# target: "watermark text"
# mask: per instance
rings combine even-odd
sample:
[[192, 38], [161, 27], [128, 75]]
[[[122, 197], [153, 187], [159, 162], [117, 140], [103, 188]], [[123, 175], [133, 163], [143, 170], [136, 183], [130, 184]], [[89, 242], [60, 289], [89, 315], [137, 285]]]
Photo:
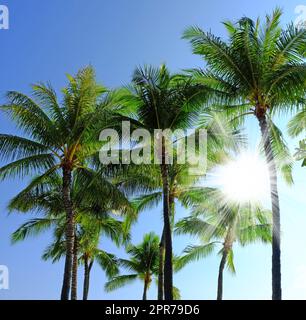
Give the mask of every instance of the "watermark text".
[[174, 158], [177, 164], [189, 164], [189, 175], [202, 175], [206, 173], [207, 161], [207, 132], [203, 129], [198, 130], [192, 129], [183, 130], [179, 129], [172, 131], [169, 129], [162, 130], [158, 128], [151, 132], [143, 128], [139, 128], [131, 132], [129, 121], [123, 121], [120, 135], [115, 129], [105, 129], [100, 133], [99, 140], [104, 143], [100, 150], [99, 155], [100, 162], [105, 165], [112, 164], [128, 164], [132, 163], [137, 165], [146, 164], [153, 164], [157, 165], [164, 164], [174, 164]]
[[8, 30], [9, 28], [9, 11], [8, 7], [4, 5], [0, 5], [0, 30]]
[[8, 267], [4, 265], [0, 265], [0, 290], [8, 290], [9, 288], [9, 272]]

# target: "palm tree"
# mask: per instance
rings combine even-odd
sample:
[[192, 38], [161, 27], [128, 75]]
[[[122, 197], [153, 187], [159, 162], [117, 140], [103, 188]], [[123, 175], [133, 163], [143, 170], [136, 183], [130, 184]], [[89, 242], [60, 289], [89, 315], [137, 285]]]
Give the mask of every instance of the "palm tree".
[[61, 172], [62, 180], [62, 198], [66, 213], [66, 253], [64, 274], [61, 295], [61, 299], [68, 300], [71, 282], [75, 215], [71, 198], [72, 171], [78, 170], [86, 173], [88, 164], [86, 159], [97, 153], [100, 144], [98, 142], [99, 131], [104, 127], [107, 111], [112, 106], [111, 95], [107, 90], [96, 83], [94, 71], [91, 67], [84, 68], [74, 77], [68, 76], [69, 84], [63, 91], [63, 104], [59, 103], [55, 91], [50, 85], [38, 84], [33, 86], [33, 97], [14, 91], [7, 93], [8, 104], [0, 108], [24, 131], [24, 137], [4, 134], [0, 134], [0, 141], [1, 159], [10, 162], [0, 169], [0, 179], [18, 176], [22, 178], [30, 174], [40, 174], [28, 187], [30, 189], [50, 175], [56, 172]]
[[291, 23], [285, 30], [280, 27], [281, 9], [276, 9], [271, 16], [267, 15], [264, 23], [261, 27], [260, 20], [254, 21], [246, 17], [240, 19], [237, 23], [225, 22], [224, 24], [229, 34], [229, 41], [224, 41], [210, 33], [203, 32], [199, 27], [191, 27], [186, 30], [183, 37], [190, 40], [194, 53], [200, 55], [206, 60], [207, 70], [192, 70], [193, 75], [199, 81], [212, 89], [209, 101], [212, 105], [217, 105], [219, 109], [224, 110], [233, 123], [242, 123], [246, 115], [252, 114], [257, 118], [261, 133], [264, 152], [269, 169], [273, 218], [272, 265], [272, 299], [277, 300], [282, 298], [281, 285], [280, 213], [277, 183], [277, 168], [281, 169], [287, 181], [291, 182], [291, 159], [280, 130], [276, 127], [270, 118], [277, 112], [285, 112], [301, 105], [305, 92], [306, 63], [304, 63], [306, 42], [306, 30], [298, 29]]
[[[123, 97], [122, 104], [135, 110], [135, 116], [123, 118], [130, 121], [132, 126], [146, 129], [151, 133], [153, 138], [155, 129], [165, 130], [168, 129], [173, 130], [191, 127], [199, 112], [202, 101], [206, 97], [206, 93], [202, 85], [195, 84], [190, 77], [178, 75], [171, 75], [163, 64], [159, 69], [147, 66], [136, 69], [133, 75], [132, 84], [128, 89], [127, 94]], [[159, 151], [159, 159], [160, 163], [159, 168], [161, 176], [163, 189], [163, 208], [165, 251], [164, 276], [164, 292], [166, 300], [172, 300], [173, 296], [173, 281], [172, 242], [170, 216], [169, 189], [169, 165], [166, 160], [168, 156], [166, 148], [166, 139], [160, 136], [161, 147]]]
[[[288, 132], [291, 137], [298, 137], [301, 133], [305, 132], [306, 126], [306, 118], [305, 107], [300, 111], [289, 121], [288, 126]], [[299, 161], [299, 160], [303, 160], [302, 163], [302, 167], [306, 166], [306, 140], [304, 139], [303, 139], [299, 141], [299, 146], [296, 148], [295, 159]]]
[[[185, 208], [187, 208], [202, 195], [202, 188], [194, 186], [194, 184], [200, 177], [190, 176], [188, 174], [188, 166], [176, 165], [171, 165], [169, 172], [169, 202], [171, 217], [171, 233], [173, 228], [175, 213], [175, 199], [181, 202]], [[131, 201], [137, 213], [157, 206], [162, 200], [162, 191], [161, 188], [137, 197]], [[159, 301], [164, 299], [164, 292], [163, 288], [164, 274], [163, 267], [164, 269], [165, 243], [165, 234], [163, 229], [159, 246], [159, 262], [158, 285], [158, 293], [157, 297]]]
[[[111, 237], [117, 244], [121, 243], [120, 238], [122, 235], [122, 223], [110, 217], [100, 219], [96, 217], [92, 217], [87, 214], [77, 217], [77, 227], [78, 231], [75, 236], [78, 250], [74, 256], [74, 261], [76, 261], [76, 265], [74, 273], [76, 278], [79, 264], [82, 263], [84, 267], [83, 296], [83, 300], [87, 300], [88, 298], [90, 283], [90, 274], [95, 261], [96, 261], [109, 278], [118, 274], [119, 272], [118, 260], [114, 254], [105, 251], [99, 248], [99, 242], [102, 236]], [[47, 247], [43, 255], [43, 259], [47, 260], [51, 259], [53, 263], [58, 261], [65, 253], [65, 239], [59, 238], [54, 239], [53, 243]], [[19, 230], [15, 231], [17, 235]], [[54, 233], [59, 236], [58, 232]], [[76, 282], [72, 286], [76, 286]]]
[[[118, 215], [127, 212], [129, 204], [124, 195], [114, 186], [109, 181], [102, 179], [100, 173], [96, 173], [88, 171], [85, 177], [81, 171], [75, 171], [72, 176], [71, 193], [71, 198], [74, 205], [74, 238], [72, 278], [72, 282], [71, 299], [77, 300], [77, 280], [78, 260], [85, 262], [97, 260], [109, 276], [113, 275], [116, 269], [116, 260], [114, 256], [98, 248], [100, 236], [104, 235], [108, 237], [118, 245], [125, 242], [129, 239], [129, 231], [125, 226], [124, 222], [118, 221]], [[66, 223], [66, 215], [62, 200], [62, 181], [60, 175], [54, 174], [43, 179], [40, 184], [36, 184], [32, 189], [27, 188], [14, 197], [9, 204], [9, 211], [16, 210], [22, 212], [35, 211], [43, 215], [41, 218], [32, 219], [20, 226], [13, 234], [12, 240], [15, 242], [22, 240], [31, 235], [36, 235], [45, 230], [52, 228], [54, 233], [54, 241], [48, 248], [43, 256], [44, 259], [52, 258], [53, 262], [58, 261], [61, 257], [65, 255], [67, 243], [65, 235]], [[86, 276], [86, 286], [88, 295], [89, 282], [89, 272]], [[105, 194], [105, 198], [99, 195]], [[83, 260], [84, 255], [88, 258]]]
[[[205, 129], [207, 132], [207, 170], [228, 158], [230, 152], [235, 150], [244, 144], [244, 138], [238, 130], [234, 130], [222, 115], [210, 112], [202, 113], [199, 119], [199, 129]], [[171, 215], [171, 229], [173, 229], [175, 210], [175, 200], [179, 201], [186, 209], [194, 204], [199, 202], [202, 197], [204, 189], [196, 184], [204, 176], [194, 176], [188, 174], [189, 164], [182, 165], [175, 162], [169, 168], [169, 203]], [[160, 172], [151, 167], [149, 172], [144, 171], [144, 167], [138, 170], [134, 170], [132, 175], [125, 176], [127, 181], [124, 185], [129, 188], [129, 184], [137, 184], [139, 193], [140, 186], [143, 187], [145, 194], [139, 195], [131, 201], [138, 215], [142, 211], [157, 206], [162, 200], [162, 183], [159, 178]], [[165, 247], [164, 230], [161, 237], [159, 259], [158, 294], [158, 300], [163, 300], [164, 296], [163, 287], [163, 281], [164, 275], [163, 271], [164, 263], [164, 251]], [[144, 174], [152, 179], [143, 179]]]
[[83, 300], [87, 300], [89, 291], [91, 270], [94, 263], [96, 261], [109, 278], [119, 274], [119, 269], [118, 260], [115, 255], [107, 252], [99, 248], [99, 243], [101, 236], [109, 236], [117, 245], [121, 244], [127, 240], [128, 236], [124, 234], [123, 226], [122, 223], [110, 217], [97, 222], [96, 217], [92, 218], [87, 216], [81, 224], [80, 237], [79, 243], [81, 248], [80, 253], [80, 260], [84, 265]]
[[205, 198], [201, 199], [200, 203], [194, 205], [192, 215], [179, 221], [176, 225], [175, 233], [180, 234], [187, 234], [199, 237], [202, 243], [199, 245], [190, 245], [184, 250], [185, 255], [181, 257], [177, 263], [177, 268], [179, 269], [188, 263], [205, 257], [213, 251], [217, 245], [221, 245], [221, 249], [219, 253], [222, 257], [220, 261], [218, 279], [217, 300], [222, 300], [223, 294], [223, 272], [226, 265], [228, 266], [229, 270], [235, 273], [233, 247], [234, 243], [237, 242], [243, 246], [258, 240], [268, 243], [272, 241], [271, 214], [269, 211], [263, 210], [258, 206], [249, 204], [239, 206], [226, 203], [223, 196], [215, 189], [211, 189], [207, 188]]
[[145, 235], [141, 244], [135, 246], [130, 244], [127, 248], [127, 253], [132, 257], [129, 259], [120, 259], [119, 261], [122, 266], [133, 272], [133, 273], [125, 275], [120, 275], [115, 277], [106, 283], [105, 287], [106, 291], [111, 291], [119, 288], [138, 279], [142, 281], [144, 286], [142, 298], [143, 300], [147, 300], [147, 291], [149, 288], [154, 276], [158, 275], [159, 243], [159, 237], [152, 232]]

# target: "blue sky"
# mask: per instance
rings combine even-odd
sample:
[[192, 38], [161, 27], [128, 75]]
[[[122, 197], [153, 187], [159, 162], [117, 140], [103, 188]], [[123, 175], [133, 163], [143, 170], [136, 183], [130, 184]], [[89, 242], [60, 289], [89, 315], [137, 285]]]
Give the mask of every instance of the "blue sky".
[[[46, 1], [36, 0], [0, 0], [0, 4], [8, 5], [10, 12], [10, 30], [0, 30], [1, 52], [0, 68], [1, 72], [0, 90], [1, 100], [6, 90], [15, 90], [29, 93], [29, 85], [37, 81], [50, 81], [58, 91], [66, 84], [65, 73], [74, 73], [80, 68], [90, 64], [94, 66], [99, 81], [112, 88], [128, 83], [134, 67], [145, 63], [157, 65], [165, 62], [172, 71], [204, 65], [200, 58], [192, 55], [189, 44], [181, 38], [182, 31], [189, 25], [197, 25], [222, 37], [224, 33], [221, 21], [237, 19], [244, 15], [252, 17], [262, 16], [278, 6], [284, 9], [283, 22], [287, 23], [297, 17], [294, 11], [297, 5], [306, 5], [306, 0], [259, 0], [255, 2], [239, 0], [224, 1], [184, 0], [115, 0], [111, 1], [59, 0]], [[28, 180], [3, 181], [0, 185], [0, 264], [8, 265], [10, 272], [10, 290], [0, 290], [0, 299], [59, 299], [63, 268], [62, 262], [53, 265], [40, 259], [42, 252], [50, 240], [50, 234], [46, 233], [41, 236], [13, 246], [10, 243], [10, 234], [31, 215], [12, 214], [8, 216], [6, 206], [10, 198], [25, 186]], [[288, 299], [306, 299], [306, 238], [305, 189], [306, 171], [297, 164], [294, 171], [295, 185], [289, 188], [280, 182], [282, 229], [283, 296]], [[236, 277], [226, 273], [224, 281], [224, 299], [271, 299], [271, 247], [258, 244], [242, 248], [235, 248]], [[219, 258], [216, 254], [189, 266], [175, 276], [175, 285], [180, 287], [183, 299], [214, 299], [216, 295], [217, 273]], [[142, 284], [138, 283], [108, 294], [103, 291], [105, 279], [103, 272], [96, 265], [93, 270], [89, 298], [94, 299], [140, 299], [142, 292]], [[139, 242], [145, 232], [153, 230], [159, 234], [161, 229], [161, 207], [142, 214], [138, 224], [133, 228], [133, 242]], [[17, 133], [16, 127], [0, 114], [0, 133]], [[258, 129], [255, 120], [249, 120], [247, 131], [253, 146], [258, 138]], [[192, 239], [181, 237], [174, 240], [175, 251], [179, 253]], [[116, 248], [103, 238], [100, 246], [123, 257], [124, 252]], [[150, 298], [156, 298], [156, 291], [153, 285], [149, 293]], [[287, 118], [276, 122], [285, 130]], [[297, 143], [288, 139], [290, 147], [293, 151]], [[187, 213], [178, 207], [178, 218]], [[80, 268], [79, 293], [83, 279]]]

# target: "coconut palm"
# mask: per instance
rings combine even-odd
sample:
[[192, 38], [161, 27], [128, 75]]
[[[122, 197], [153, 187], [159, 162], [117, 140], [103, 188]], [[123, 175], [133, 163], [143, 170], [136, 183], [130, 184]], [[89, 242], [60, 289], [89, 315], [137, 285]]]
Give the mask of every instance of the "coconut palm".
[[158, 274], [159, 243], [159, 237], [153, 233], [150, 233], [145, 235], [141, 244], [135, 246], [130, 244], [127, 248], [127, 253], [132, 257], [129, 259], [119, 259], [120, 264], [134, 273], [124, 275], [120, 275], [115, 277], [106, 283], [105, 287], [106, 291], [111, 291], [119, 288], [138, 279], [142, 280], [144, 286], [142, 298], [143, 300], [147, 300], [147, 291], [149, 288], [154, 276]]
[[[182, 189], [188, 187], [190, 192], [191, 186], [191, 181], [195, 180], [195, 176], [189, 176], [187, 171], [189, 167], [180, 165], [172, 165], [169, 169], [169, 203], [171, 223], [171, 233], [174, 219], [175, 207], [175, 198], [186, 196], [186, 190]], [[153, 192], [149, 193], [139, 196], [132, 201], [134, 207], [138, 213], [147, 209], [150, 208], [156, 207], [162, 200], [163, 195], [162, 190], [162, 185], [160, 188], [156, 188]], [[163, 230], [159, 247], [159, 262], [158, 285], [158, 300], [163, 300], [164, 298], [163, 281], [164, 283], [164, 266], [165, 244], [165, 234], [164, 230]], [[154, 173], [153, 171], [151, 177], [152, 177]], [[160, 172], [154, 172], [158, 174]]]
[[[118, 245], [122, 236], [122, 223], [110, 217], [100, 219], [95, 217], [92, 217], [88, 215], [77, 216], [77, 231], [75, 235], [75, 240], [78, 250], [74, 252], [74, 261], [76, 261], [76, 268], [75, 275], [76, 277], [79, 264], [84, 264], [83, 300], [87, 300], [90, 286], [90, 274], [95, 261], [96, 261], [108, 277], [112, 277], [119, 273], [118, 260], [115, 255], [107, 252], [99, 248], [99, 242], [102, 237], [111, 237], [114, 242]], [[47, 260], [51, 259], [53, 263], [58, 261], [65, 253], [65, 238], [56, 238], [51, 245], [47, 247], [43, 255], [43, 259]], [[59, 232], [55, 232], [56, 236], [58, 236]], [[76, 286], [76, 281], [72, 286], [72, 287]]]
[[267, 15], [263, 24], [245, 17], [241, 19], [236, 23], [226, 22], [224, 24], [229, 34], [229, 41], [224, 41], [209, 32], [203, 32], [199, 27], [191, 27], [186, 30], [183, 37], [190, 40], [194, 53], [202, 56], [205, 60], [207, 66], [205, 71], [201, 70], [192, 70], [193, 75], [200, 82], [214, 90], [211, 94], [209, 101], [212, 105], [224, 110], [233, 123], [242, 123], [246, 115], [253, 115], [257, 118], [261, 132], [263, 149], [269, 169], [273, 218], [272, 265], [272, 299], [281, 299], [281, 277], [280, 216], [279, 199], [277, 185], [277, 168], [281, 170], [288, 182], [292, 182], [291, 171], [291, 158], [280, 131], [272, 121], [272, 116], [278, 112], [286, 112], [301, 106], [305, 91], [306, 65], [304, 61], [306, 50], [306, 30], [297, 28], [291, 23], [286, 29], [282, 29], [280, 24], [281, 10], [276, 8], [272, 15]]
[[35, 184], [56, 171], [62, 170], [63, 183], [62, 196], [67, 216], [66, 238], [67, 242], [67, 249], [61, 299], [68, 299], [70, 290], [74, 235], [74, 214], [71, 199], [71, 174], [75, 169], [83, 167], [86, 153], [91, 153], [93, 145], [90, 141], [93, 137], [90, 131], [97, 112], [98, 98], [107, 91], [96, 84], [93, 71], [90, 67], [80, 71], [75, 78], [69, 76], [69, 85], [64, 91], [64, 104], [59, 105], [55, 91], [48, 85], [39, 84], [33, 86], [33, 98], [18, 92], [11, 92], [7, 93], [8, 104], [1, 107], [9, 116], [24, 132], [27, 137], [22, 137], [2, 134], [0, 138], [1, 157], [11, 162], [1, 168], [0, 173], [1, 179], [17, 176], [22, 178], [31, 173], [41, 175], [31, 184]]
[[[73, 261], [76, 261], [76, 266], [73, 266], [73, 275], [72, 288], [71, 299], [77, 300], [77, 280], [78, 268], [80, 263], [84, 264], [83, 300], [87, 300], [88, 296], [90, 279], [90, 272], [95, 261], [97, 261], [108, 277], [113, 276], [119, 272], [117, 260], [114, 255], [103, 250], [98, 247], [98, 243], [101, 237], [111, 231], [116, 237], [120, 236], [120, 232], [122, 232], [122, 228], [119, 222], [112, 218], [103, 219], [103, 223], [97, 223], [97, 219], [91, 219], [94, 224], [93, 229], [100, 228], [99, 232], [84, 232], [84, 226], [78, 221], [80, 217], [76, 216], [76, 228], [83, 230], [75, 233], [75, 240]], [[12, 235], [12, 242], [16, 243], [25, 239], [30, 236], [36, 236], [45, 231], [53, 229], [54, 240], [46, 249], [42, 256], [43, 260], [50, 260], [54, 263], [65, 256], [66, 246], [64, 234], [65, 226], [65, 214], [55, 215], [50, 214], [42, 218], [34, 218], [21, 225]]]
[[81, 226], [79, 243], [81, 248], [80, 255], [80, 260], [84, 265], [84, 275], [83, 296], [83, 300], [87, 300], [89, 291], [91, 269], [95, 261], [96, 261], [109, 278], [119, 274], [119, 269], [118, 260], [115, 255], [107, 252], [99, 248], [99, 243], [101, 236], [110, 237], [117, 245], [125, 243], [129, 239], [129, 235], [125, 233], [124, 224], [111, 217], [106, 218], [100, 223], [96, 221], [96, 217], [90, 217], [86, 216]]
[[272, 239], [271, 216], [271, 212], [266, 210], [261, 209], [258, 205], [244, 204], [246, 205], [234, 205], [226, 202], [223, 195], [215, 189], [206, 188], [205, 195], [198, 204], [194, 205], [191, 216], [184, 218], [177, 223], [175, 230], [176, 234], [187, 234], [198, 237], [202, 243], [198, 245], [190, 245], [184, 250], [185, 255], [180, 258], [177, 263], [178, 270], [189, 262], [203, 258], [212, 253], [216, 246], [221, 246], [219, 253], [221, 257], [219, 268], [218, 280], [217, 299], [222, 301], [223, 293], [223, 272], [226, 265], [235, 274], [233, 246], [236, 242], [243, 246], [258, 240], [268, 244]]
[[[97, 260], [109, 276], [116, 269], [115, 258], [110, 254], [98, 248], [100, 237], [104, 235], [108, 237], [118, 245], [129, 239], [128, 229], [125, 228], [124, 222], [118, 221], [118, 214], [126, 212], [129, 204], [125, 196], [108, 181], [102, 179], [100, 174], [95, 176], [93, 170], [91, 175], [84, 177], [80, 171], [75, 171], [72, 177], [71, 192], [71, 198], [74, 205], [75, 222], [74, 225], [74, 239], [71, 299], [77, 300], [77, 280], [78, 260], [85, 262]], [[66, 223], [66, 215], [62, 200], [62, 181], [59, 175], [53, 174], [43, 179], [40, 184], [36, 184], [32, 189], [27, 188], [21, 192], [10, 201], [9, 206], [10, 211], [15, 210], [22, 212], [27, 212], [31, 211], [38, 212], [42, 217], [32, 219], [25, 223], [15, 231], [12, 238], [14, 242], [22, 240], [31, 235], [36, 235], [43, 231], [52, 228], [54, 235], [54, 240], [43, 256], [44, 259], [52, 258], [53, 262], [58, 261], [61, 257], [65, 255], [67, 243], [65, 235]], [[86, 276], [86, 286], [88, 294], [89, 283], [89, 272]], [[84, 254], [88, 259], [84, 260]], [[104, 194], [105, 198], [99, 195]], [[89, 185], [88, 178], [90, 181], [90, 188]], [[116, 215], [113, 214], [115, 209]]]
[[[195, 181], [200, 177], [188, 176], [188, 167], [177, 165], [170, 166], [169, 175], [169, 202], [171, 218], [171, 233], [173, 228], [175, 213], [175, 199], [182, 203], [185, 208], [188, 208], [194, 201], [198, 200], [202, 193], [202, 188], [194, 185]], [[157, 189], [152, 192], [136, 197], [132, 202], [137, 213], [139, 213], [148, 209], [156, 207], [162, 200], [162, 189]], [[163, 267], [164, 269], [165, 240], [165, 234], [163, 230], [159, 247], [159, 262], [158, 285], [158, 300], [164, 300], [164, 295], [163, 284], [164, 274]]]
[[[160, 240], [158, 236], [152, 232], [144, 235], [142, 243], [136, 246], [132, 245], [128, 245], [126, 251], [130, 255], [130, 259], [119, 259], [119, 264], [126, 269], [134, 273], [123, 275], [119, 275], [114, 277], [109, 281], [105, 285], [105, 290], [109, 292], [117, 289], [128, 284], [133, 282], [138, 279], [142, 281], [144, 286], [142, 298], [143, 300], [147, 300], [147, 292], [153, 280], [157, 280], [159, 267], [159, 246]], [[175, 300], [180, 299], [180, 293], [177, 287], [173, 287], [173, 296]], [[175, 262], [177, 259], [175, 256]]]
[[[244, 137], [238, 130], [234, 130], [222, 115], [210, 112], [202, 113], [199, 119], [199, 128], [207, 130], [207, 168], [208, 170], [217, 164], [222, 162], [229, 157], [229, 152], [237, 149], [245, 143]], [[169, 202], [172, 224], [173, 227], [175, 208], [175, 200], [177, 200], [187, 209], [196, 202], [197, 204], [202, 197], [204, 189], [196, 184], [204, 176], [200, 176], [189, 175], [189, 170], [190, 166], [188, 163], [183, 165], [175, 162], [169, 167]], [[141, 185], [146, 193], [135, 198], [132, 202], [137, 213], [144, 211], [149, 208], [156, 207], [162, 200], [162, 182], [159, 178], [160, 172], [151, 168], [150, 172], [145, 172], [145, 175], [150, 177], [150, 180], [142, 178], [144, 172], [142, 167], [138, 172], [133, 171], [133, 175], [127, 177], [128, 184], [136, 183], [138, 187]], [[164, 231], [161, 237], [159, 260], [158, 295], [158, 300], [163, 300], [164, 295], [163, 290], [163, 280], [164, 276], [163, 272], [164, 262]]]
[[37, 178], [30, 183], [29, 189], [41, 182], [46, 177], [56, 172], [61, 172], [62, 180], [62, 198], [66, 213], [66, 239], [67, 243], [64, 274], [61, 295], [61, 299], [68, 300], [71, 280], [74, 234], [74, 223], [75, 215], [71, 198], [72, 171], [78, 170], [86, 172], [88, 164], [86, 160], [99, 150], [98, 136], [101, 129], [105, 124], [105, 115], [112, 106], [111, 99], [112, 95], [103, 87], [96, 83], [93, 69], [89, 67], [79, 71], [75, 77], [68, 76], [68, 85], [63, 91], [63, 103], [59, 103], [55, 91], [50, 85], [38, 84], [32, 87], [34, 93], [31, 97], [21, 93], [13, 91], [7, 93], [7, 105], [0, 107], [18, 126], [23, 132], [25, 136], [17, 136], [4, 134], [0, 134], [0, 151], [2, 160], [8, 161], [8, 164], [0, 168], [0, 178], [3, 179], [17, 176], [23, 178], [28, 175], [39, 174]]
[[[128, 89], [128, 93], [123, 98], [122, 104], [135, 110], [133, 117], [126, 117], [125, 120], [129, 120], [133, 127], [144, 128], [150, 132], [153, 139], [155, 129], [164, 130], [169, 129], [173, 131], [177, 129], [191, 128], [199, 112], [201, 106], [202, 100], [206, 98], [206, 93], [203, 86], [194, 83], [190, 77], [170, 74], [166, 67], [163, 65], [158, 69], [146, 66], [136, 69], [133, 75], [132, 84]], [[166, 300], [172, 300], [173, 296], [173, 289], [172, 242], [170, 216], [169, 191], [169, 162], [167, 162], [168, 155], [166, 145], [167, 141], [164, 137], [158, 136], [160, 147], [157, 151], [160, 163], [159, 168], [162, 180], [163, 190], [163, 210], [165, 249], [164, 280], [164, 291]]]

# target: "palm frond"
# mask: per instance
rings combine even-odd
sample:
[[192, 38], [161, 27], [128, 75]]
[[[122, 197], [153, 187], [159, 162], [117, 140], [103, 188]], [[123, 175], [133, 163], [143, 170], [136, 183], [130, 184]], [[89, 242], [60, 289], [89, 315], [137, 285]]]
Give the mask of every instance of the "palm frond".
[[184, 255], [177, 259], [175, 265], [175, 270], [178, 271], [185, 267], [185, 266], [191, 262], [199, 260], [206, 257], [207, 256], [213, 252], [217, 243], [216, 242], [212, 242], [207, 244], [201, 245], [190, 245], [184, 249]]
[[111, 280], [106, 283], [105, 286], [105, 290], [108, 292], [110, 292], [120, 288], [135, 281], [138, 277], [138, 275], [136, 274], [133, 274], [129, 275], [123, 275], [115, 277]]

